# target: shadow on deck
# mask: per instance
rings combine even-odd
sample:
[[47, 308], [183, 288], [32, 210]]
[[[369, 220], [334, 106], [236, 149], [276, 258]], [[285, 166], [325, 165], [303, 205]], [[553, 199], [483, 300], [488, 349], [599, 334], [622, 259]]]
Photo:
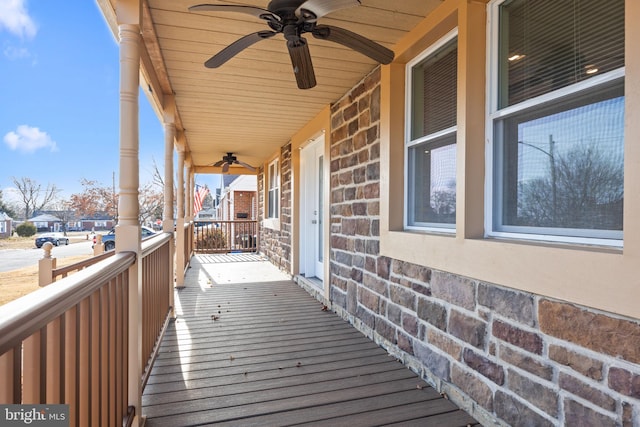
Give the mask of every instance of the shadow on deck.
[[416, 375], [334, 313], [323, 310], [323, 306], [268, 262], [255, 255], [240, 254], [231, 256], [199, 255], [194, 258], [186, 279], [186, 287], [178, 291], [176, 298], [177, 319], [165, 334], [159, 353], [143, 395], [143, 413], [149, 426], [233, 425], [240, 426], [280, 426], [305, 424], [335, 426], [401, 425], [458, 426], [478, 425], [476, 421], [440, 395]]

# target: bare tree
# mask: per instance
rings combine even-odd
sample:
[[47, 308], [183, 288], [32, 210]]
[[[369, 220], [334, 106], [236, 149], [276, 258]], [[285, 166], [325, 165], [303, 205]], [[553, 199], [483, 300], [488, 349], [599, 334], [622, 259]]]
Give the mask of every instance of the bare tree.
[[38, 210], [42, 210], [54, 200], [59, 190], [57, 188], [54, 184], [47, 184], [46, 189], [43, 189], [41, 184], [40, 184], [28, 177], [17, 178], [12, 176], [12, 180], [20, 196], [22, 206], [24, 209], [24, 219], [28, 220], [33, 213]]
[[522, 225], [545, 227], [580, 228], [603, 228], [615, 230], [622, 229], [623, 175], [622, 164], [611, 159], [593, 147], [587, 146], [579, 146], [562, 156], [556, 156], [552, 164], [552, 172], [549, 176], [524, 183], [519, 187], [518, 216]]
[[3, 212], [13, 218], [16, 218], [16, 212], [13, 208], [12, 206], [11, 206], [3, 200], [2, 190], [0, 188], [0, 212]]
[[153, 174], [152, 183], [157, 186], [161, 189], [164, 189], [164, 179], [162, 174], [155, 160], [155, 158], [152, 158], [153, 172]]
[[146, 184], [139, 190], [139, 220], [141, 224], [148, 224], [153, 222], [158, 218], [162, 218], [163, 205], [164, 197], [162, 191], [158, 191], [154, 188], [154, 184]]
[[56, 199], [52, 204], [52, 210], [55, 211], [55, 216], [62, 221], [62, 230], [65, 236], [67, 235], [68, 227], [69, 222], [74, 219], [74, 213], [71, 206], [71, 202], [68, 200], [60, 199]]

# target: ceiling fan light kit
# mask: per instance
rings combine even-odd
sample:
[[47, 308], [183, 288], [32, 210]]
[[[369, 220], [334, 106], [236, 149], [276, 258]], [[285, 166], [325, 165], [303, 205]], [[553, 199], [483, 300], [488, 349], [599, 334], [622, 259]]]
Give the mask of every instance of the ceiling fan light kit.
[[307, 41], [301, 34], [310, 33], [316, 38], [340, 44], [356, 51], [380, 63], [387, 64], [393, 60], [394, 52], [371, 40], [343, 28], [326, 25], [317, 25], [318, 19], [336, 10], [359, 5], [361, 0], [272, 0], [265, 9], [247, 5], [202, 4], [189, 7], [189, 11], [194, 12], [208, 11], [245, 13], [266, 21], [271, 30], [264, 30], [246, 35], [223, 49], [204, 63], [207, 68], [216, 68], [221, 66], [243, 50], [264, 39], [269, 38], [281, 33], [285, 38], [297, 84], [300, 89], [311, 89], [317, 84]]

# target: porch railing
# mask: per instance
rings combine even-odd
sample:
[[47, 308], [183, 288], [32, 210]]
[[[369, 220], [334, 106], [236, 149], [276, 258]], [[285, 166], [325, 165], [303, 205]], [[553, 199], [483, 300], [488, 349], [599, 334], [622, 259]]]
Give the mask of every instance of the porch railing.
[[38, 278], [40, 287], [46, 286], [54, 282], [59, 278], [65, 278], [71, 273], [80, 271], [105, 259], [115, 254], [115, 251], [103, 252], [90, 258], [62, 267], [56, 268], [56, 259], [51, 256], [51, 250], [53, 246], [48, 242], [43, 245], [44, 257], [39, 261]]
[[0, 404], [69, 404], [69, 426], [102, 426], [125, 425], [135, 416], [133, 407], [129, 407], [128, 385], [131, 372], [143, 372], [142, 378], [138, 378], [143, 389], [159, 341], [171, 315], [170, 296], [173, 291], [173, 278], [171, 274], [171, 234], [165, 234], [143, 242], [140, 262], [142, 271], [141, 294], [141, 339], [142, 352], [139, 369], [129, 366], [129, 354], [138, 350], [129, 348], [130, 319], [129, 315], [130, 269], [135, 267], [135, 252], [121, 252], [41, 289], [0, 307]]
[[184, 251], [185, 268], [187, 267], [192, 254], [194, 249], [194, 222], [190, 222], [185, 225], [185, 244], [183, 249]]
[[135, 261], [135, 253], [121, 253], [71, 276], [0, 307], [0, 378], [0, 402], [19, 404], [69, 404], [70, 426], [91, 425], [121, 425], [128, 413], [128, 332], [129, 292], [128, 269]]
[[173, 258], [171, 251], [171, 234], [165, 234], [160, 238], [153, 238], [142, 243], [142, 323], [143, 327], [142, 334], [142, 357], [141, 364], [143, 368], [142, 386], [144, 387], [156, 355], [158, 346], [171, 317], [172, 307], [173, 277], [171, 265]]
[[226, 220], [200, 220], [195, 223], [195, 251], [201, 253], [253, 252], [257, 251], [258, 246], [258, 224], [256, 220], [242, 220], [238, 221]]

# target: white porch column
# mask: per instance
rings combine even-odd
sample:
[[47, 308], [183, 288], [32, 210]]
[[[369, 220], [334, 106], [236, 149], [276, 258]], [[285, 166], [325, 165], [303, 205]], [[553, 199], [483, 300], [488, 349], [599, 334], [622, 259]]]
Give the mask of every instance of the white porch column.
[[115, 6], [119, 32], [120, 52], [120, 144], [118, 222], [116, 229], [116, 252], [131, 251], [136, 253], [136, 261], [129, 271], [129, 308], [128, 393], [128, 405], [135, 407], [135, 417], [132, 424], [137, 427], [143, 423], [141, 413], [141, 384], [142, 326], [141, 322], [142, 304], [142, 274], [140, 258], [141, 253], [138, 192], [139, 184], [139, 99], [140, 29], [141, 5], [140, 0], [119, 0]]
[[184, 253], [185, 239], [184, 231], [185, 217], [185, 206], [184, 202], [185, 196], [185, 186], [184, 182], [185, 164], [185, 149], [183, 143], [178, 146], [178, 167], [177, 200], [176, 238], [176, 287], [184, 287], [184, 279], [185, 257]]
[[[189, 152], [185, 158], [186, 166], [187, 179], [185, 193], [185, 223], [190, 224], [193, 220], [193, 202], [194, 198], [193, 193], [193, 170], [191, 156]], [[191, 254], [193, 250], [193, 235], [189, 236], [185, 236], [185, 243], [188, 247], [187, 258], [185, 261], [185, 266], [190, 266]], [[189, 229], [189, 233], [193, 232]]]
[[194, 171], [190, 157], [187, 166], [187, 172], [188, 180], [186, 192], [186, 206], [187, 212], [186, 216], [189, 221], [193, 220], [194, 214], [193, 206], [194, 200], [194, 189], [195, 185], [194, 180]]
[[[165, 166], [164, 175], [164, 197], [163, 220], [163, 232], [174, 234], [174, 195], [173, 191], [174, 181], [173, 175], [174, 171], [173, 151], [176, 137], [175, 114], [175, 107], [173, 97], [167, 94], [165, 98], [167, 104], [165, 108], [164, 115], [165, 145], [165, 157], [164, 162]], [[173, 261], [176, 250], [175, 240], [171, 239], [169, 252]], [[171, 307], [175, 307], [173, 287], [171, 287], [169, 295], [169, 302]], [[169, 276], [173, 283], [175, 265], [172, 261], [169, 266]], [[175, 313], [172, 308], [171, 317], [175, 317]]]
[[173, 232], [174, 228], [174, 157], [173, 150], [176, 143], [175, 108], [174, 98], [170, 95], [165, 95], [164, 124], [165, 137], [164, 180], [164, 196], [163, 219], [163, 232]]

